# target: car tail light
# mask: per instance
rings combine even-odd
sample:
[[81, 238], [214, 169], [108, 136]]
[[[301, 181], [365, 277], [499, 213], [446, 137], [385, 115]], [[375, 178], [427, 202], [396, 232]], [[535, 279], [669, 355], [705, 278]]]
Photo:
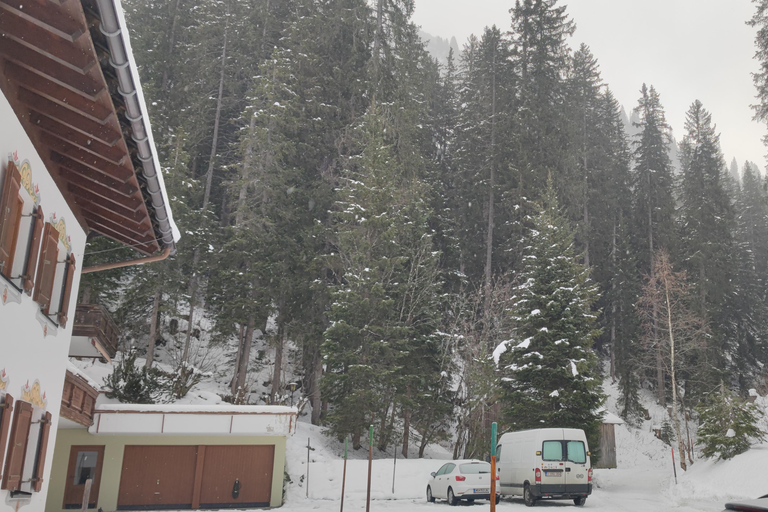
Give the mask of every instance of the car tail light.
[[456, 475], [455, 477], [456, 481], [465, 481], [466, 479], [466, 477], [461, 475]]
[[500, 481], [500, 478], [498, 474], [497, 474], [495, 479], [498, 481], [499, 479]]
[[588, 471], [588, 483], [590, 483], [592, 482], [592, 478], [593, 472], [591, 467]]
[[541, 482], [541, 470], [538, 468], [536, 468], [535, 471], [535, 483], [540, 484]]

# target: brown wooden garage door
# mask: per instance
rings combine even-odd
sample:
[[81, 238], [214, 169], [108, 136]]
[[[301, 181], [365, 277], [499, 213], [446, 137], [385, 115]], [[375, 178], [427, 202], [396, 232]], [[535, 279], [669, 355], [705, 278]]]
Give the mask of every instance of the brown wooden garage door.
[[117, 509], [126, 510], [267, 507], [270, 503], [273, 472], [274, 446], [241, 445], [235, 446], [208, 445], [204, 446], [125, 446], [124, 458]]
[[[200, 508], [269, 506], [271, 494], [274, 446], [251, 446], [206, 446], [200, 494]], [[232, 492], [237, 486], [237, 493]]]
[[195, 470], [197, 457], [197, 446], [125, 446], [118, 502], [118, 509], [126, 510], [177, 509], [191, 508], [193, 499]]

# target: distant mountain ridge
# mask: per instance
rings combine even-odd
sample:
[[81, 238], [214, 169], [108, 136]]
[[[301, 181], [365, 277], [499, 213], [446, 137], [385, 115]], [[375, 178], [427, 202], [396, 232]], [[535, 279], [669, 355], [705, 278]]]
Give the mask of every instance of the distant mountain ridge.
[[453, 49], [455, 58], [458, 58], [459, 48], [456, 38], [453, 35], [449, 40], [441, 37], [432, 35], [420, 30], [419, 35], [425, 43], [425, 47], [432, 57], [442, 64], [447, 63], [447, 58], [451, 49]]

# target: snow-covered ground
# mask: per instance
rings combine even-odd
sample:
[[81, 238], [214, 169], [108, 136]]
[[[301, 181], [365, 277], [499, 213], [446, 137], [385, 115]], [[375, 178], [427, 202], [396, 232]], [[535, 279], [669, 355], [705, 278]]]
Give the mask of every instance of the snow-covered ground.
[[[677, 484], [674, 477], [670, 448], [654, 436], [653, 427], [662, 424], [667, 411], [653, 404], [652, 396], [643, 397], [652, 418], [636, 428], [616, 424], [616, 437], [618, 469], [599, 469], [594, 472], [594, 490], [583, 508], [594, 511], [663, 512], [723, 511], [724, 502], [758, 497], [768, 493], [768, 442], [754, 446], [747, 452], [729, 461], [715, 461], [695, 458], [687, 473], [677, 468]], [[288, 512], [314, 510], [321, 512], [341, 511], [341, 494], [343, 474], [343, 443], [324, 434], [323, 429], [309, 423], [307, 414], [300, 418], [296, 433], [287, 442], [286, 472], [290, 479], [285, 488], [285, 502], [281, 510]], [[371, 510], [434, 511], [447, 507], [446, 502], [428, 503], [424, 497], [429, 474], [451, 458], [451, 451], [447, 446], [433, 445], [428, 447], [424, 459], [418, 459], [413, 452], [408, 459], [393, 458], [394, 448], [384, 455], [375, 450], [371, 478]], [[354, 451], [350, 449], [347, 464], [343, 510], [358, 511], [366, 509], [366, 486], [368, 473], [367, 444], [365, 449]], [[195, 387], [180, 403], [199, 405], [214, 405], [222, 402], [214, 381]], [[109, 365], [74, 361], [76, 365], [95, 381], [100, 382], [109, 371]], [[536, 508], [574, 510], [572, 501], [542, 501], [537, 503]], [[604, 388], [608, 396], [606, 409], [616, 413], [617, 387], [607, 383]], [[526, 508], [520, 499], [503, 499], [497, 507], [500, 511]], [[475, 510], [489, 509], [488, 501], [479, 501], [474, 504], [460, 503]], [[768, 398], [758, 398], [758, 403], [764, 411], [768, 410]], [[768, 417], [761, 421], [762, 430], [768, 430]]]

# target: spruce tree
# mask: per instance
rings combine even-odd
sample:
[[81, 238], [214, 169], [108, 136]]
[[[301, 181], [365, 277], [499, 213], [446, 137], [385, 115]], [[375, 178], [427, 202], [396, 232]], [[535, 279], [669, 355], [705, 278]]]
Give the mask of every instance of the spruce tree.
[[698, 408], [700, 423], [697, 431], [698, 437], [697, 444], [702, 447], [702, 453], [705, 457], [726, 460], [747, 451], [751, 445], [765, 439], [765, 434], [757, 424], [763, 413], [755, 404], [747, 402], [734, 395], [721, 383], [717, 391], [710, 393], [707, 400]]
[[592, 306], [597, 298], [597, 289], [589, 278], [589, 269], [577, 260], [574, 244], [574, 232], [560, 212], [551, 179], [540, 213], [532, 219], [524, 258], [525, 264], [520, 274], [511, 309], [515, 326], [499, 361], [499, 373], [502, 389], [502, 409], [506, 425], [513, 430], [547, 427], [584, 428], [591, 446], [597, 446], [601, 414], [597, 411], [604, 399], [600, 386], [598, 359], [591, 348], [598, 333]]

